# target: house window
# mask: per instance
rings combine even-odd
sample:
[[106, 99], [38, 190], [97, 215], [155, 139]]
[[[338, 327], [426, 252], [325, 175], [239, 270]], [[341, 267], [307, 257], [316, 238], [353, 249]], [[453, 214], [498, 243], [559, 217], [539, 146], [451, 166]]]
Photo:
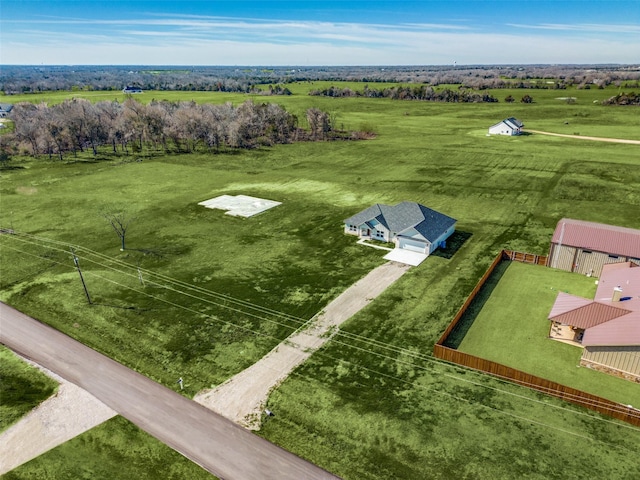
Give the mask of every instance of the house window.
[[350, 225], [348, 226], [350, 231], [356, 231], [357, 229], [355, 225]]
[[592, 252], [593, 251], [583, 250], [583, 253], [587, 254], [591, 254]]
[[620, 257], [616, 255], [608, 255], [609, 258], [613, 259], [617, 259]]

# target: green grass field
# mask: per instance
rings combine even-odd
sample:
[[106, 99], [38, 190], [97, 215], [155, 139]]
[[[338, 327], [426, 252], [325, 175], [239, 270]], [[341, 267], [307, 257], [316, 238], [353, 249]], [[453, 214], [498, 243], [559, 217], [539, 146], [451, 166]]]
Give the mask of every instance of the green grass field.
[[[343, 99], [309, 97], [302, 92], [288, 97], [256, 97], [276, 102], [302, 117], [306, 108], [317, 107], [333, 113], [346, 130], [372, 125], [378, 136], [368, 141], [304, 143], [234, 153], [131, 157], [67, 158], [65, 162], [13, 158], [14, 169], [0, 172], [0, 226], [65, 243], [56, 247], [7, 235], [0, 236], [2, 266], [1, 299], [172, 388], [180, 375], [184, 377], [186, 396], [218, 383], [251, 364], [343, 290], [382, 261], [383, 252], [360, 246], [342, 233], [342, 220], [372, 204], [414, 200], [458, 219], [458, 229], [469, 237], [452, 258], [433, 256], [405, 276], [343, 328], [364, 338], [337, 336], [271, 395], [270, 407], [275, 413], [260, 434], [346, 478], [583, 478], [587, 477], [634, 478], [640, 474], [640, 432], [546, 397], [453, 367], [434, 364], [430, 355], [433, 345], [500, 248], [546, 254], [555, 223], [563, 216], [639, 228], [640, 178], [638, 147], [531, 135], [514, 138], [485, 136], [489, 125], [513, 115], [530, 127], [554, 131], [640, 139], [640, 117], [634, 108], [606, 107], [592, 103], [616, 92], [596, 90], [560, 93], [579, 97], [575, 105], [556, 100], [554, 91], [516, 91], [513, 95], [533, 94], [534, 104], [445, 104], [353, 98]], [[204, 291], [189, 295], [137, 279], [136, 266], [296, 317], [231, 310], [229, 301], [205, 297]], [[284, 202], [281, 206], [250, 219], [235, 218], [196, 205], [199, 201], [222, 194], [246, 194]], [[118, 239], [98, 213], [103, 204], [125, 204], [137, 217], [127, 236], [128, 250], [120, 253]], [[141, 97], [241, 103], [245, 95], [181, 92], [147, 92]], [[80, 262], [95, 305], [87, 304], [66, 243], [84, 246], [97, 254], [81, 254]], [[84, 451], [89, 455], [106, 440], [97, 440]], [[125, 271], [116, 261], [128, 262], [134, 269]], [[509, 91], [497, 91], [501, 100]]]
[[3, 346], [0, 346], [0, 432], [6, 429], [44, 400], [54, 394], [57, 389], [57, 383], [38, 370], [32, 367]]
[[640, 405], [640, 385], [586, 368], [577, 368], [582, 352], [580, 348], [548, 339], [550, 323], [547, 319], [559, 290], [587, 298], [594, 298], [595, 286], [592, 278], [538, 266], [510, 262], [505, 272], [477, 316], [458, 348], [460, 351], [491, 360], [624, 404]]

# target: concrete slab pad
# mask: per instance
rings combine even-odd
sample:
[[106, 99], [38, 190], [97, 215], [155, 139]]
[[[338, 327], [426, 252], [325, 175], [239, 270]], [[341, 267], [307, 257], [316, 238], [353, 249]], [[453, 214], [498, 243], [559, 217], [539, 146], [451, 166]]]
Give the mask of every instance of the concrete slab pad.
[[406, 264], [413, 266], [417, 266], [421, 264], [428, 256], [428, 255], [421, 253], [398, 248], [396, 248], [383, 257], [386, 260], [393, 261]]
[[228, 195], [221, 195], [221, 196], [200, 202], [197, 204], [213, 209], [227, 210], [226, 214], [233, 216], [238, 216], [246, 218], [256, 215], [281, 204], [281, 202], [243, 195], [238, 195], [234, 196]]

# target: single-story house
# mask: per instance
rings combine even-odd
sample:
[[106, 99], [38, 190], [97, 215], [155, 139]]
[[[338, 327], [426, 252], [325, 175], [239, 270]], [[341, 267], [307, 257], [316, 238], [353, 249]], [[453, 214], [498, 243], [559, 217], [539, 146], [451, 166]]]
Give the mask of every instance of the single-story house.
[[594, 299], [590, 300], [563, 292], [559, 293], [549, 316], [552, 324], [550, 337], [566, 338], [567, 330], [573, 338], [567, 339], [584, 347], [580, 364], [585, 366], [640, 382], [640, 267], [630, 262], [621, 263], [604, 265], [602, 271]]
[[494, 135], [507, 135], [511, 136], [516, 135], [520, 135], [524, 126], [522, 122], [513, 117], [510, 117], [494, 125], [489, 128], [489, 134]]
[[127, 86], [123, 89], [123, 93], [126, 94], [139, 94], [143, 93], [143, 90], [139, 87], [131, 86]]
[[603, 266], [612, 263], [631, 262], [640, 265], [640, 230], [585, 221], [563, 218], [558, 223], [552, 237], [549, 255], [547, 264], [551, 267], [592, 276], [599, 277]]
[[446, 240], [455, 230], [456, 220], [418, 203], [405, 201], [394, 206], [376, 204], [344, 220], [344, 232], [361, 238], [394, 243], [396, 248], [403, 249], [428, 255], [439, 247], [444, 247]]
[[0, 103], [0, 118], [4, 118], [8, 116], [8, 114], [12, 111], [13, 107], [13, 105], [12, 104], [4, 103]]

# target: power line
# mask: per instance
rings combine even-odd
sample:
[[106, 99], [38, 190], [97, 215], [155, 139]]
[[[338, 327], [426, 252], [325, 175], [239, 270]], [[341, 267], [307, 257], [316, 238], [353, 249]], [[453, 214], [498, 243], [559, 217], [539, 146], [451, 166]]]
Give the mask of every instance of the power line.
[[[339, 330], [333, 335], [342, 336], [350, 336], [352, 340], [354, 339], [367, 344], [372, 347], [385, 348], [395, 353], [402, 354], [416, 359], [450, 367], [448, 363], [442, 361], [431, 356], [427, 356], [413, 351], [397, 347], [360, 336]], [[565, 393], [562, 396], [554, 395], [555, 391], [548, 391], [547, 393], [553, 396], [557, 396], [567, 399], [581, 399], [582, 403], [587, 403], [593, 406], [597, 406], [604, 407], [626, 413], [629, 411], [628, 406], [619, 405], [618, 407], [612, 407], [608, 402], [606, 403], [595, 400], [587, 402], [579, 396]], [[348, 347], [353, 348], [387, 359], [421, 369], [425, 368], [413, 362], [408, 362], [350, 344], [334, 339], [335, 342]], [[156, 285], [193, 298], [201, 301], [208, 302], [199, 297], [168, 287], [165, 285], [156, 284]], [[119, 273], [132, 276], [132, 274], [118, 270], [98, 262], [92, 261], [97, 265], [114, 270]], [[495, 376], [502, 379], [504, 383], [513, 384], [514, 382], [507, 377]], [[446, 376], [468, 382], [468, 380], [448, 374]], [[520, 385], [531, 388], [535, 385], [522, 382]], [[132, 266], [118, 260], [118, 263], [129, 268]], [[229, 325], [233, 325], [237, 327], [238, 325], [232, 322], [222, 321]], [[256, 318], [269, 321], [263, 317], [259, 317], [249, 314]], [[271, 338], [279, 340], [279, 337], [269, 336]], [[464, 367], [464, 369], [471, 371], [476, 370]], [[125, 288], [132, 288], [121, 284], [118, 284]], [[139, 293], [145, 293], [134, 289], [133, 290]], [[152, 297], [162, 301], [165, 301], [157, 297]], [[234, 311], [239, 311], [238, 309], [230, 308]], [[259, 331], [253, 333], [262, 335]], [[463, 366], [457, 365], [458, 369]], [[532, 389], [539, 391], [536, 387]], [[487, 386], [486, 388], [496, 388]], [[54, 242], [61, 244], [63, 242]], [[282, 326], [283, 324], [275, 322]], [[209, 302], [218, 305], [214, 302]], [[247, 313], [240, 311], [240, 313]], [[201, 313], [193, 310], [194, 312]]]
[[[247, 331], [253, 334], [274, 339], [281, 342], [281, 338], [277, 337], [253, 330], [231, 322], [222, 320], [194, 309], [172, 302], [138, 290], [92, 272], [87, 272], [96, 277], [150, 297], [154, 299], [191, 312], [200, 315], [204, 315], [209, 318]], [[394, 362], [407, 365], [426, 371], [426, 368], [413, 362], [409, 362], [382, 354], [346, 343], [338, 341], [334, 336], [340, 336], [341, 331], [338, 331], [332, 338], [333, 341], [349, 348], [354, 348], [376, 356], [390, 360]], [[449, 374], [443, 375], [455, 380], [469, 383], [484, 388], [489, 388], [504, 394], [515, 396], [526, 400], [549, 405], [548, 403], [537, 400], [476, 382]], [[415, 352], [386, 344], [369, 339], [371, 347], [388, 347], [397, 353], [404, 353], [411, 357], [415, 358]], [[418, 356], [418, 359], [431, 362], [447, 368], [451, 368], [450, 364], [436, 360], [432, 357]], [[550, 406], [586, 416], [618, 425], [619, 424], [610, 420], [602, 419], [594, 416], [557, 406], [551, 405]], [[334, 357], [322, 352], [317, 352], [323, 356], [334, 360], [341, 361], [369, 370], [367, 367], [339, 358]], [[114, 269], [106, 265], [94, 261], [95, 264], [106, 268], [110, 268], [119, 273], [131, 276], [131, 274]], [[396, 379], [396, 380], [412, 384], [401, 378], [378, 372], [381, 375]], [[629, 425], [619, 425], [635, 430], [635, 428]], [[26, 254], [41, 258], [40, 256], [34, 255], [27, 252], [21, 252]], [[366, 337], [356, 339], [360, 341], [365, 341]], [[185, 293], [174, 289], [170, 289], [179, 293]], [[26, 242], [29, 244], [40, 246], [31, 242]], [[120, 261], [129, 268], [130, 265]], [[197, 299], [199, 298], [193, 295], [188, 295]], [[515, 383], [505, 380], [511, 385]], [[57, 262], [61, 265], [68, 266], [68, 265]], [[467, 370], [476, 372], [472, 368]], [[9, 247], [11, 250], [20, 251]], [[62, 249], [56, 249], [65, 253]], [[44, 248], [50, 248], [45, 245]], [[158, 284], [159, 286], [164, 287], [163, 285]], [[464, 366], [463, 369], [468, 369]], [[597, 405], [597, 403], [592, 404]]]
[[[395, 353], [402, 354], [420, 360], [442, 365], [451, 368], [449, 364], [433, 357], [386, 344], [354, 334], [350, 334], [352, 340], [355, 339], [372, 347], [385, 348]], [[335, 342], [351, 348], [355, 348], [373, 355], [424, 370], [424, 368], [411, 361], [407, 362], [397, 358], [390, 357], [374, 351], [366, 349], [334, 339]], [[628, 413], [629, 410], [627, 406], [612, 407], [609, 403], [606, 403], [595, 400], [587, 402], [579, 396], [565, 393], [561, 398], [570, 399], [581, 399], [582, 403], [587, 403], [593, 406], [598, 406], [616, 410], [620, 412]], [[155, 284], [161, 287], [180, 293], [205, 302], [208, 301], [199, 297], [168, 287], [165, 285]], [[124, 272], [99, 262], [93, 261], [92, 262], [104, 268], [108, 268], [122, 274], [133, 276], [131, 273]], [[496, 376], [503, 380], [503, 383], [513, 384], [514, 382], [507, 377]], [[449, 374], [444, 374], [451, 378], [455, 378], [469, 383], [469, 380], [454, 376]], [[132, 266], [121, 261], [117, 261], [120, 265], [129, 268]], [[348, 333], [338, 330], [334, 335], [341, 336]], [[132, 288], [107, 279], [100, 277], [117, 284], [125, 288]], [[232, 322], [221, 321], [224, 323], [238, 327], [238, 325]], [[522, 386], [531, 388], [535, 385], [521, 383]], [[554, 397], [554, 391], [546, 392]], [[256, 332], [248, 329], [255, 334], [262, 335], [260, 332]], [[279, 337], [269, 336], [271, 338], [279, 340]], [[471, 371], [476, 370], [464, 367], [464, 369]], [[252, 316], [264, 320], [264, 317]], [[165, 301], [157, 297], [152, 297], [158, 300]], [[139, 293], [146, 293], [133, 289], [133, 290]], [[61, 242], [54, 242], [60, 244], [64, 244]], [[496, 388], [495, 387], [485, 387], [495, 389]], [[536, 387], [532, 389], [539, 391]], [[45, 245], [44, 248], [50, 248]], [[214, 302], [208, 302], [218, 305]], [[459, 368], [463, 366], [456, 365]], [[201, 313], [193, 310], [190, 311]], [[237, 309], [231, 309], [237, 311]]]

